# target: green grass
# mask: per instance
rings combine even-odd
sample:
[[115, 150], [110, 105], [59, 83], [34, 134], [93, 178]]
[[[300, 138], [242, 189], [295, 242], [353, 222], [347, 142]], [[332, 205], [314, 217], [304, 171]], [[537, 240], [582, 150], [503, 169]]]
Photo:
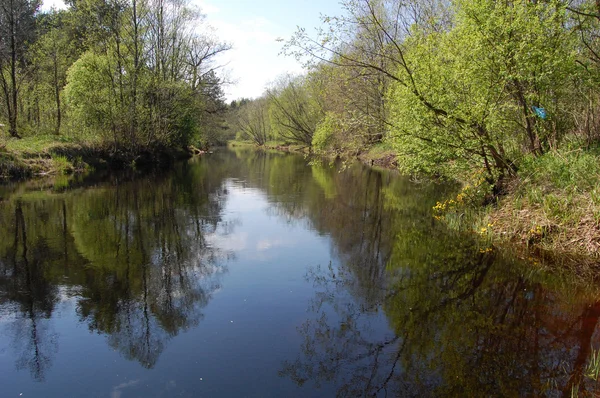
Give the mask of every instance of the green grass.
[[498, 231], [503, 234], [547, 250], [584, 255], [600, 256], [600, 153], [596, 150], [574, 150], [552, 151], [541, 156], [525, 158], [519, 166], [518, 178], [512, 182], [509, 195], [500, 199], [497, 207], [489, 210], [488, 219], [497, 224]]
[[102, 147], [91, 141], [82, 142], [62, 136], [48, 135], [41, 135], [37, 136], [27, 136], [21, 139], [5, 138], [0, 141], [0, 179], [23, 178], [38, 175], [59, 175], [70, 174], [76, 171], [89, 170], [89, 165], [81, 159], [84, 156], [91, 159], [101, 156]]
[[68, 160], [66, 156], [52, 154], [52, 158], [54, 173], [61, 175], [69, 174], [74, 171], [74, 165]]
[[72, 162], [65, 156], [52, 153], [57, 148], [72, 145], [72, 141], [59, 136], [49, 135], [41, 135], [39, 136], [30, 136], [19, 139], [12, 138], [4, 139], [0, 148], [0, 177], [5, 178], [21, 178], [33, 175], [58, 174], [66, 174], [71, 173], [74, 169]]
[[48, 153], [54, 147], [58, 145], [63, 145], [75, 142], [73, 140], [61, 136], [49, 135], [42, 135], [40, 136], [31, 136], [20, 139], [9, 138], [5, 142], [5, 149], [10, 152], [22, 154], [33, 154]]
[[586, 377], [592, 380], [597, 381], [600, 375], [600, 350], [596, 350], [592, 347], [585, 373]]
[[[583, 376], [587, 379], [593, 382], [597, 383], [600, 375], [600, 351], [595, 349], [592, 346], [591, 350]], [[580, 384], [574, 384], [571, 388], [570, 394], [571, 398], [575, 398], [579, 396]], [[585, 383], [585, 380], [580, 381]]]
[[519, 174], [524, 183], [528, 183], [534, 186], [549, 190], [561, 189], [573, 192], [583, 192], [597, 187], [600, 182], [600, 154], [595, 150], [589, 150], [578, 149], [569, 151], [552, 151], [540, 157], [526, 157], [520, 166]]
[[593, 214], [595, 223], [599, 221], [600, 209], [600, 155], [593, 151], [575, 150], [566, 152], [554, 151], [537, 158], [529, 157], [522, 164], [519, 173], [519, 182], [514, 191], [514, 197], [518, 198], [530, 208], [534, 208], [544, 215], [547, 222], [559, 225], [574, 225]]
[[519, 163], [518, 175], [506, 183], [508, 193], [487, 206], [481, 206], [485, 198], [490, 198], [490, 191], [485, 183], [465, 182], [462, 191], [433, 209], [434, 217], [443, 221], [453, 229], [470, 229], [475, 233], [497, 244], [503, 244], [508, 241], [517, 242], [525, 257], [534, 256], [532, 262], [537, 263], [542, 257], [552, 262], [566, 266], [583, 275], [587, 275], [596, 268], [600, 254], [600, 152], [596, 149], [565, 149], [551, 151], [541, 156], [528, 156]]
[[369, 150], [370, 153], [377, 154], [393, 152], [394, 150], [392, 146], [386, 141], [384, 141], [376, 144], [370, 147]]
[[395, 150], [388, 144], [385, 142], [380, 142], [368, 148], [366, 152], [367, 156], [378, 157], [392, 153], [395, 154]]

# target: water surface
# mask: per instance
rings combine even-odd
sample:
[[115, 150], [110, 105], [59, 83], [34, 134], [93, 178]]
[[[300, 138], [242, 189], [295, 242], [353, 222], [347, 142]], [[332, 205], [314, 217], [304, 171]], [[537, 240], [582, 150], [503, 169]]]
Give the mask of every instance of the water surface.
[[518, 396], [529, 395], [570, 396], [575, 391], [588, 394], [597, 387], [587, 375], [589, 358], [600, 344], [597, 328], [600, 306], [593, 289], [583, 289], [558, 276], [545, 274], [517, 255], [492, 248], [472, 235], [454, 233], [431, 217], [431, 206], [451, 193], [454, 187], [412, 182], [406, 178], [356, 165], [311, 165], [302, 156], [229, 149], [176, 166], [172, 171], [143, 176], [114, 176], [0, 186], [0, 396], [5, 397], [122, 397], [443, 396]]

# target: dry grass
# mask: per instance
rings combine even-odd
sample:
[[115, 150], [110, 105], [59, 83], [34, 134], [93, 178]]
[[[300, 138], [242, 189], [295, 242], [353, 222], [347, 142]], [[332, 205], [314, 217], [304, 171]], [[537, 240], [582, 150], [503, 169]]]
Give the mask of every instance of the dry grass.
[[536, 159], [530, 159], [524, 163], [518, 178], [513, 181], [509, 189], [510, 194], [499, 201], [496, 207], [490, 210], [484, 221], [494, 225], [493, 234], [545, 250], [577, 258], [584, 256], [596, 261], [600, 261], [600, 158], [595, 152], [573, 151], [565, 153], [553, 152]]
[[488, 222], [493, 225], [494, 234], [502, 236], [529, 246], [537, 246], [543, 249], [575, 254], [591, 255], [600, 258], [600, 231], [598, 221], [586, 214], [582, 207], [577, 207], [576, 202], [571, 202], [574, 208], [572, 211], [580, 217], [579, 221], [572, 220], [566, 221], [551, 216], [542, 207], [535, 204], [521, 202], [517, 205], [511, 198], [502, 200], [497, 209], [492, 210], [487, 217]]

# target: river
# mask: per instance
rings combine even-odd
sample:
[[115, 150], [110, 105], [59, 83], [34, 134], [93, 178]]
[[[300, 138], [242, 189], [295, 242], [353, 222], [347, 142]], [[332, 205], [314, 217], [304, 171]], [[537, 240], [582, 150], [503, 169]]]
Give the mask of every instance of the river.
[[238, 149], [223, 150], [176, 165], [172, 170], [143, 175], [117, 175], [9, 184], [0, 189], [0, 397], [201, 397], [462, 396], [587, 395], [597, 388], [590, 363], [600, 345], [598, 327], [600, 304], [597, 288], [586, 287], [561, 274], [545, 272], [514, 251], [501, 251], [472, 234], [452, 231], [432, 217], [431, 208], [455, 190], [451, 185], [415, 182], [394, 173], [374, 170], [355, 164], [329, 166], [297, 155]]

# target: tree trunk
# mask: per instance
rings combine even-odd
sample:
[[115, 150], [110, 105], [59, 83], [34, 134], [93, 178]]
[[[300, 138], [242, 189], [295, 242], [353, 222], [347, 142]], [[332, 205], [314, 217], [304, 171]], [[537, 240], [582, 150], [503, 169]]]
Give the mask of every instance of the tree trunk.
[[[9, 132], [12, 137], [20, 138], [17, 129], [18, 107], [17, 84], [17, 78], [16, 74], [17, 64], [17, 46], [16, 39], [17, 25], [14, 14], [10, 18], [11, 31], [10, 40], [11, 63], [10, 68], [11, 77], [10, 82], [10, 93], [11, 95], [9, 107]], [[10, 9], [14, 11], [14, 6]]]
[[60, 87], [58, 79], [58, 62], [56, 50], [53, 55], [54, 67], [54, 81], [56, 108], [56, 118], [57, 118], [55, 130], [55, 135], [59, 135], [61, 126], [61, 116], [60, 91]]

